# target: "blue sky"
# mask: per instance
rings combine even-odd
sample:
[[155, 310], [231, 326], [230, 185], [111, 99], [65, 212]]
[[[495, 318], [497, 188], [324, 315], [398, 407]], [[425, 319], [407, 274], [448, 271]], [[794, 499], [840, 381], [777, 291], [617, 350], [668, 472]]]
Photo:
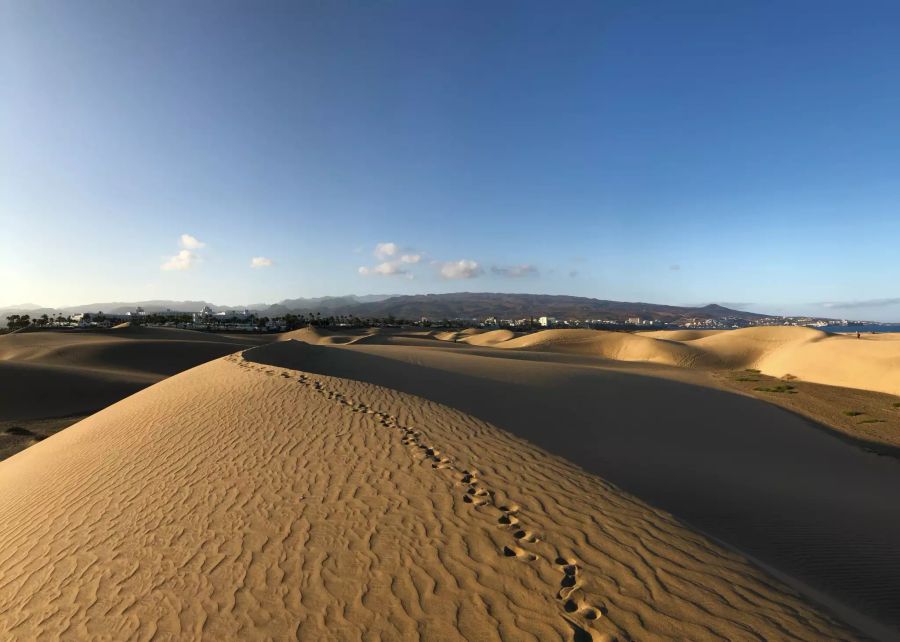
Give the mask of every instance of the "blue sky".
[[900, 320], [900, 5], [892, 2], [599, 2], [558, 4], [521, 2], [64, 2], [1, 0], [0, 13], [0, 305], [28, 302], [59, 306], [93, 301], [190, 298], [237, 304], [330, 294], [471, 291], [543, 292], [680, 304], [720, 302], [757, 310]]

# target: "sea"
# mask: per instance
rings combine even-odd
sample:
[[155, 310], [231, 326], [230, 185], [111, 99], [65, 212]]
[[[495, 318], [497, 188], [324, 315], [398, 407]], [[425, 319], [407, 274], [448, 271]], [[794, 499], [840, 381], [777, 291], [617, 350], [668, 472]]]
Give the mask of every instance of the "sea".
[[850, 325], [842, 325], [824, 326], [817, 329], [829, 332], [838, 333], [895, 333], [900, 332], [900, 323], [895, 324], [872, 324]]

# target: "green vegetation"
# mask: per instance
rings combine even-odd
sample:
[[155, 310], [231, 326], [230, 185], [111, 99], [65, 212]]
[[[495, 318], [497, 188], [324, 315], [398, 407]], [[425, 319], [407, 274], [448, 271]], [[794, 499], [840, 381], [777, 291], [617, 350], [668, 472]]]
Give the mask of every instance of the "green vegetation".
[[891, 405], [895, 408], [900, 408], [900, 402], [895, 402]]
[[760, 381], [760, 379], [752, 377], [747, 377], [741, 376], [743, 377], [738, 377], [737, 376], [736, 381], [743, 382], [756, 382]]
[[28, 314], [22, 315], [14, 314], [6, 317], [7, 321], [7, 326], [9, 330], [17, 330], [28, 326], [33, 322]]
[[765, 392], [779, 393], [796, 394], [797, 392], [794, 386], [785, 384], [771, 387], [757, 387], [753, 390]]
[[866, 414], [865, 412], [854, 410], [848, 410], [843, 413], [844, 414], [850, 417], [853, 417]]
[[744, 372], [759, 374], [761, 373], [761, 371], [757, 369], [748, 368], [744, 370], [746, 371]]

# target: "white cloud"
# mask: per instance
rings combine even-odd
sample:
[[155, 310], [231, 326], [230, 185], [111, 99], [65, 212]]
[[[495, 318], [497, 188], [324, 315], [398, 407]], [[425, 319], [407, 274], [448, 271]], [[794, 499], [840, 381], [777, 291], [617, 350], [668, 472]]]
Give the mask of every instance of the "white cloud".
[[184, 249], [193, 250], [204, 248], [206, 244], [202, 242], [195, 237], [189, 234], [181, 234], [180, 241], [181, 245]]
[[533, 276], [538, 276], [539, 272], [535, 266], [528, 264], [521, 264], [523, 265], [507, 266], [494, 266], [491, 268], [491, 272], [500, 276], [515, 278], [519, 278]]
[[258, 268], [269, 267], [273, 265], [272, 259], [265, 257], [253, 257], [250, 262], [250, 268]]
[[160, 268], [166, 271], [182, 271], [190, 269], [200, 261], [199, 255], [194, 251], [205, 247], [206, 244], [190, 234], [184, 234], [179, 237], [179, 244], [183, 249], [176, 254], [165, 259]]
[[180, 251], [175, 255], [168, 258], [161, 266], [161, 270], [172, 271], [181, 271], [189, 269], [199, 261], [199, 257], [192, 251], [185, 249]]
[[462, 259], [463, 260], [449, 262], [437, 263], [439, 270], [441, 276], [446, 279], [467, 279], [476, 277], [482, 274], [483, 270], [476, 261], [472, 260]]
[[405, 267], [420, 263], [423, 254], [409, 250], [406, 254], [400, 254], [401, 250], [397, 244], [392, 242], [385, 242], [376, 244], [373, 255], [381, 262], [374, 266], [362, 266], [358, 268], [358, 273], [363, 276], [405, 276], [412, 279], [414, 275]]
[[361, 266], [358, 270], [359, 274], [366, 276], [378, 275], [387, 276], [405, 275], [409, 273], [401, 267], [399, 261], [386, 261], [372, 267]]
[[391, 242], [384, 243], [378, 243], [375, 248], [374, 255], [377, 259], [384, 261], [395, 255], [399, 249], [395, 243]]

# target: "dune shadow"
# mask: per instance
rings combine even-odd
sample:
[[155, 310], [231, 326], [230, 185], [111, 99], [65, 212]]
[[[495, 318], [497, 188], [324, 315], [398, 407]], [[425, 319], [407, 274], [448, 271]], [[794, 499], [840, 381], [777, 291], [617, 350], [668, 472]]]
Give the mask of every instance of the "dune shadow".
[[243, 353], [249, 361], [380, 385], [453, 407], [495, 425], [550, 452], [563, 457], [851, 607], [893, 627], [900, 626], [900, 512], [894, 495], [900, 486], [900, 467], [894, 459], [869, 454], [823, 431], [810, 429], [810, 421], [759, 400], [671, 380], [568, 363], [532, 360], [522, 356], [494, 358], [455, 350], [425, 350], [404, 346], [318, 346], [293, 341], [254, 348]]

